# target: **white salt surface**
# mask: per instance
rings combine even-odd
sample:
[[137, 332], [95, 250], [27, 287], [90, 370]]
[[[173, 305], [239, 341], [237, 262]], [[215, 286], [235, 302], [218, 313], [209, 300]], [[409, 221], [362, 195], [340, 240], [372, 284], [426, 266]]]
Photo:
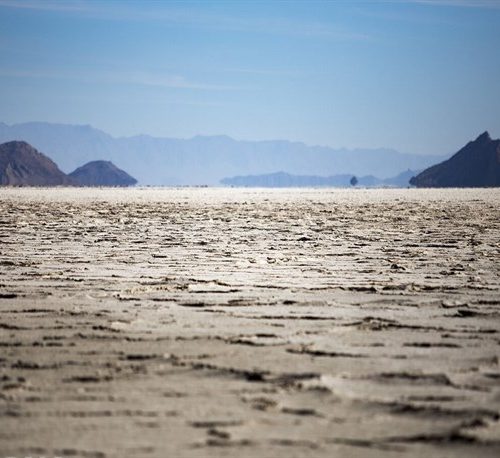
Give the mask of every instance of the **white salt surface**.
[[112, 189], [48, 188], [1, 188], [0, 195], [0, 451], [6, 456], [79, 456], [83, 457], [356, 456], [498, 456], [500, 452], [499, 422], [500, 404], [500, 189], [457, 189], [435, 190], [156, 188]]

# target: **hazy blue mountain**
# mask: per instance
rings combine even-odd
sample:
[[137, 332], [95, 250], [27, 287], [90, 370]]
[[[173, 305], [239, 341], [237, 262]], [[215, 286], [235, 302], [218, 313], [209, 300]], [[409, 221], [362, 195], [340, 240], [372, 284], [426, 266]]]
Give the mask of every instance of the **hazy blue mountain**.
[[238, 176], [225, 178], [220, 181], [225, 185], [240, 187], [320, 187], [324, 186], [339, 187], [349, 186], [349, 181], [353, 175], [339, 175], [326, 177], [310, 175], [293, 175], [283, 172], [276, 172], [276, 173], [256, 175]]
[[[221, 180], [221, 183], [228, 186], [245, 187], [351, 187], [350, 181], [354, 174], [342, 174], [331, 176], [301, 175], [294, 175], [282, 172], [268, 174], [228, 177]], [[414, 176], [416, 172], [409, 170], [394, 177], [386, 179], [381, 179], [371, 175], [357, 177], [358, 182], [358, 186], [371, 187], [380, 187], [384, 186], [397, 187], [408, 187], [410, 178]]]
[[23, 139], [46, 153], [66, 172], [70, 172], [82, 164], [97, 160], [111, 161], [138, 179], [139, 184], [164, 185], [176, 185], [203, 184], [216, 185], [225, 177], [240, 175], [250, 175], [269, 174], [281, 169], [292, 175], [312, 175], [331, 176], [341, 174], [354, 174], [358, 176], [372, 175], [383, 178], [391, 177], [406, 169], [420, 170], [441, 161], [446, 157], [402, 154], [392, 149], [336, 149], [318, 146], [309, 146], [303, 143], [284, 141], [238, 141], [226, 136], [199, 136], [189, 139], [159, 138], [145, 135], [116, 138], [90, 126], [82, 126], [42, 123], [26, 123], [9, 126], [0, 122], [0, 142]]
[[383, 184], [386, 186], [401, 187], [406, 187], [410, 186], [410, 180], [416, 175], [420, 173], [420, 170], [416, 170], [416, 171], [408, 169], [408, 170], [401, 173], [393, 177], [388, 178], [383, 180]]

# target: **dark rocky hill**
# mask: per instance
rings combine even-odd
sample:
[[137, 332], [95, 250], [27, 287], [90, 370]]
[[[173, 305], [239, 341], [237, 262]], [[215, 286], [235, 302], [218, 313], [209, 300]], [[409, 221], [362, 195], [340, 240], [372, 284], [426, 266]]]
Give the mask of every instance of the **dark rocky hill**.
[[449, 159], [443, 162], [429, 168], [410, 180], [410, 183], [418, 187], [496, 187], [500, 186], [500, 139], [492, 140], [488, 132], [484, 132], [474, 141], [470, 142]]
[[0, 185], [27, 186], [40, 186], [71, 185], [73, 180], [64, 174], [52, 160], [40, 152], [24, 141], [12, 141], [0, 145]]
[[77, 185], [84, 186], [122, 186], [124, 187], [134, 185], [138, 182], [136, 179], [132, 177], [124, 171], [115, 166], [112, 162], [99, 160], [101, 161], [92, 161], [78, 168], [69, 175]]

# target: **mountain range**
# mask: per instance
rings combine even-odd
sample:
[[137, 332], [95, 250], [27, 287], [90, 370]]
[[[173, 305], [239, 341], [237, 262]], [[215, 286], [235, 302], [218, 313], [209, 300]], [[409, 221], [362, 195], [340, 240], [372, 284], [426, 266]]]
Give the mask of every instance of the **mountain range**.
[[[268, 174], [230, 177], [220, 180], [222, 184], [230, 186], [243, 187], [350, 187], [353, 175], [347, 174], [342, 174], [325, 177], [323, 176], [293, 175], [283, 172]], [[408, 170], [394, 177], [385, 179], [380, 179], [372, 175], [360, 177], [356, 177], [357, 185], [365, 187], [408, 187], [410, 179], [416, 175], [416, 172]]]
[[238, 141], [226, 136], [197, 136], [190, 139], [161, 138], [144, 135], [116, 138], [102, 131], [89, 126], [32, 122], [10, 125], [0, 123], [0, 143], [15, 140], [24, 140], [45, 153], [58, 164], [62, 171], [68, 173], [83, 164], [91, 161], [102, 160], [111, 161], [135, 177], [141, 185], [219, 185], [222, 179], [234, 176], [270, 174], [280, 170], [291, 175], [311, 175], [330, 176], [342, 174], [362, 176], [371, 175], [383, 179], [395, 176], [405, 170], [422, 170], [449, 157], [403, 154], [391, 149], [335, 149], [323, 146], [310, 146], [303, 143], [280, 140], [270, 141]]

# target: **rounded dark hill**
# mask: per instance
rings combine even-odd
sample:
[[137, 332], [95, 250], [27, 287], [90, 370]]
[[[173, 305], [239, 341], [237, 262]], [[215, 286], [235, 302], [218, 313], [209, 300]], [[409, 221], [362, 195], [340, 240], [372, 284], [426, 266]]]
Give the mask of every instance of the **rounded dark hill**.
[[138, 181], [122, 170], [115, 166], [112, 162], [108, 161], [99, 160], [90, 162], [78, 168], [69, 174], [76, 184], [82, 186], [118, 186], [123, 187], [135, 185]]
[[410, 183], [418, 187], [496, 187], [500, 186], [500, 139], [492, 140], [488, 132], [484, 132], [475, 140], [470, 142], [448, 160], [428, 168], [418, 175], [410, 180]]
[[23, 141], [11, 141], [0, 145], [0, 185], [25, 186], [43, 186], [70, 185], [74, 183], [68, 176], [64, 174], [52, 160], [38, 151], [29, 144]]

